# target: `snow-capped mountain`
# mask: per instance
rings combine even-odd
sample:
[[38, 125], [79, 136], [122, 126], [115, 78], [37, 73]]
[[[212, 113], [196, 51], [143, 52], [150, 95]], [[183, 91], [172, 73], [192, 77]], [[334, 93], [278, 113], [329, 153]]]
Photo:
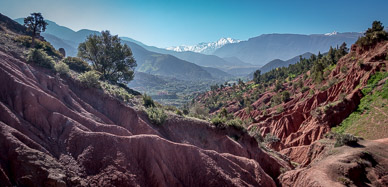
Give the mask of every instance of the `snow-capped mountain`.
[[332, 31], [334, 32], [324, 34], [324, 35], [329, 36], [337, 35], [339, 33], [335, 31]]
[[238, 40], [230, 38], [222, 38], [218, 40], [218, 41], [206, 43], [207, 42], [198, 43], [200, 44], [190, 46], [186, 45], [177, 46], [165, 48], [168, 50], [170, 50], [178, 52], [190, 51], [205, 54], [211, 54], [216, 50], [222, 47], [227, 44], [234, 43], [238, 43], [241, 41], [239, 40]]

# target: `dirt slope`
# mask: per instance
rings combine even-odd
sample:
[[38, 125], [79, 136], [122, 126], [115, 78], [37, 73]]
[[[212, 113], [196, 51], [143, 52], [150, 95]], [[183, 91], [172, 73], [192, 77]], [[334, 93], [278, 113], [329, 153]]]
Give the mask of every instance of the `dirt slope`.
[[[196, 120], [180, 118], [170, 115], [166, 123], [159, 127], [151, 124], [144, 113], [117, 100], [97, 89], [86, 89], [71, 79], [54, 74], [49, 70], [25, 63], [21, 54], [15, 54], [13, 47], [9, 44], [0, 47], [0, 144], [0, 183], [5, 186], [167, 186], [275, 186], [281, 168], [290, 169], [289, 163], [281, 160], [259, 149], [255, 140], [244, 133], [230, 129], [221, 130], [213, 128], [207, 123]], [[239, 135], [238, 141], [229, 137]], [[5, 37], [3, 32], [0, 37]]]
[[[381, 139], [377, 141], [361, 141], [359, 146], [355, 147], [343, 147], [333, 148], [332, 142], [326, 142], [326, 149], [320, 153], [308, 167], [302, 167], [295, 170], [289, 171], [279, 177], [284, 187], [285, 186], [354, 186], [388, 186], [388, 174], [387, 170], [388, 166], [388, 151], [386, 148], [388, 145], [388, 139]], [[321, 144], [323, 143], [317, 142], [313, 144]]]

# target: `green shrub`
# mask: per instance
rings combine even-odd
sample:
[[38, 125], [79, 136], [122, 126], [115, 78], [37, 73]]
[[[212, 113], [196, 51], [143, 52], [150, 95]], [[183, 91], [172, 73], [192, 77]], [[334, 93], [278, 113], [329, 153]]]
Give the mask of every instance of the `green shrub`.
[[175, 113], [180, 116], [183, 116], [183, 112], [181, 110], [177, 109], [176, 109]]
[[270, 134], [272, 133], [267, 133], [264, 139], [264, 142], [267, 143], [276, 143], [280, 141], [280, 140], [277, 136]]
[[309, 90], [311, 88], [307, 87], [303, 87], [301, 91], [303, 93]]
[[91, 69], [90, 65], [86, 62], [79, 58], [75, 57], [67, 57], [62, 61], [65, 63], [69, 66], [69, 68], [77, 72], [84, 73], [82, 72], [90, 71]]
[[341, 67], [340, 71], [344, 74], [346, 74], [348, 70], [349, 69], [345, 66]]
[[331, 139], [335, 139], [336, 141], [334, 146], [337, 147], [339, 147], [345, 145], [354, 146], [358, 145], [358, 138], [351, 134], [343, 133], [338, 133], [331, 131], [333, 132], [329, 132], [323, 136], [326, 138]]
[[284, 107], [283, 106], [279, 106], [276, 110], [278, 114], [282, 113], [284, 111]]
[[290, 98], [290, 93], [287, 91], [283, 91], [282, 94], [281, 98], [283, 102], [287, 102]]
[[222, 117], [217, 116], [211, 119], [211, 123], [217, 127], [220, 127], [224, 125], [226, 120], [226, 119]]
[[323, 85], [320, 89], [320, 91], [324, 91], [328, 89], [329, 87], [329, 85]]
[[373, 75], [372, 75], [368, 81], [367, 86], [366, 85], [364, 89], [362, 89], [362, 93], [365, 95], [366, 95], [372, 92], [373, 89], [377, 86], [378, 82], [386, 77], [388, 77], [388, 73], [380, 72], [378, 72]]
[[144, 94], [142, 98], [143, 98], [143, 106], [148, 107], [146, 108], [153, 107], [155, 106], [155, 104], [152, 98], [150, 98], [152, 97], [146, 94]]
[[343, 133], [345, 134], [337, 134], [335, 138], [336, 138], [335, 147], [339, 147], [345, 145], [354, 146], [358, 145], [358, 138], [351, 134]]
[[209, 115], [209, 110], [206, 108], [202, 107], [198, 104], [196, 104], [192, 106], [189, 111], [189, 115], [193, 117], [205, 120], [208, 119]]
[[132, 94], [128, 93], [128, 91], [124, 88], [117, 85], [113, 85], [107, 82], [103, 82], [102, 81], [101, 86], [105, 92], [109, 94], [126, 102], [130, 100], [130, 99], [134, 97]]
[[388, 34], [385, 30], [384, 32], [384, 27], [380, 21], [374, 21], [371, 28], [368, 28], [363, 37], [360, 37], [356, 42], [357, 45], [363, 48], [366, 48], [372, 46], [381, 41], [387, 40], [388, 38]]
[[242, 126], [243, 123], [241, 119], [236, 118], [231, 120], [226, 121], [226, 125], [229, 126], [233, 127], [237, 129], [240, 129], [241, 130], [245, 128]]
[[[45, 51], [48, 55], [60, 58], [62, 58], [62, 54], [58, 51], [48, 42], [39, 40], [40, 39], [35, 39], [35, 48], [37, 49], [41, 49]], [[28, 48], [32, 47], [32, 37], [28, 36], [20, 36], [15, 39], [15, 41]]]
[[62, 62], [59, 62], [55, 64], [54, 67], [55, 71], [62, 75], [68, 75], [70, 70], [69, 71], [69, 66], [66, 64]]
[[81, 83], [85, 86], [89, 88], [93, 87], [98, 88], [100, 87], [100, 83], [99, 80], [101, 75], [98, 72], [94, 71], [90, 71], [83, 73], [78, 77]]
[[34, 63], [42, 67], [52, 69], [54, 68], [54, 64], [55, 64], [54, 60], [49, 56], [41, 49], [31, 49], [28, 54], [27, 57], [27, 61], [33, 63]]
[[156, 124], [157, 125], [162, 125], [166, 120], [167, 119], [167, 115], [162, 108], [154, 107], [150, 107], [148, 108], [147, 108], [146, 112], [148, 116], [152, 123]]
[[257, 126], [253, 126], [255, 127], [250, 128], [248, 132], [248, 133], [251, 137], [255, 138], [258, 143], [260, 143], [264, 141], [264, 139], [262, 135], [260, 133]]

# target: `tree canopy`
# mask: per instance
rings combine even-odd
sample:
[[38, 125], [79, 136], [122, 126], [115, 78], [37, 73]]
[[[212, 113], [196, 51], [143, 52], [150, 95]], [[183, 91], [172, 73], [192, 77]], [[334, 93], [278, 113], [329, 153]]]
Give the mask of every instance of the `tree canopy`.
[[363, 37], [359, 38], [356, 42], [356, 44], [364, 48], [367, 48], [372, 46], [376, 44], [381, 41], [388, 40], [388, 34], [385, 30], [384, 32], [384, 27], [382, 23], [379, 21], [374, 21], [371, 28], [368, 28]]
[[24, 26], [26, 26], [28, 32], [31, 32], [32, 36], [32, 46], [34, 46], [35, 35], [40, 34], [40, 33], [45, 31], [48, 24], [49, 23], [45, 22], [43, 16], [42, 17], [41, 13], [31, 13], [31, 15], [24, 19]]
[[130, 48], [126, 44], [122, 45], [120, 39], [117, 35], [112, 36], [109, 31], [102, 31], [100, 35], [93, 34], [87, 37], [86, 41], [79, 44], [78, 51], [78, 56], [83, 59], [91, 62], [93, 69], [101, 73], [103, 79], [111, 81], [117, 83], [127, 83], [133, 79], [134, 75], [134, 69], [137, 65]]

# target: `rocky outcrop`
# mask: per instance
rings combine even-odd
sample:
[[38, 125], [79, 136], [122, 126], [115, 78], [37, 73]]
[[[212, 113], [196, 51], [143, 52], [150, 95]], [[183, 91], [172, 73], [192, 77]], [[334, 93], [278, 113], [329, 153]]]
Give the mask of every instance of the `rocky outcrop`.
[[[325, 90], [316, 93], [312, 95], [308, 92], [301, 94], [295, 95], [293, 99], [281, 106], [285, 112], [278, 113], [275, 108], [270, 108], [267, 115], [255, 115], [255, 123], [250, 126], [258, 126], [262, 135], [270, 133], [280, 138], [280, 143], [273, 145], [272, 148], [278, 151], [295, 147], [302, 147], [300, 149], [322, 138], [332, 127], [340, 124], [347, 116], [351, 114], [358, 105], [362, 96], [361, 89], [366, 85], [368, 78], [377, 71], [387, 68], [386, 63], [380, 57], [387, 53], [388, 49], [388, 42], [379, 44], [369, 51], [362, 53], [357, 53], [357, 47], [353, 47], [353, 51], [339, 61], [336, 67], [331, 73], [327, 79], [329, 81], [333, 81], [332, 86]], [[248, 117], [243, 110], [236, 113], [240, 117], [244, 118]], [[292, 160], [300, 160], [300, 155], [290, 155]], [[258, 101], [264, 101], [268, 94], [264, 94]], [[308, 79], [304, 83], [304, 85], [311, 85]], [[255, 102], [254, 105], [260, 105]], [[321, 83], [324, 85], [329, 83]], [[283, 152], [288, 154], [288, 151]]]
[[307, 167], [302, 167], [285, 173], [279, 177], [283, 186], [353, 186], [388, 186], [388, 176], [386, 168], [388, 168], [388, 152], [386, 148], [388, 141], [386, 140], [374, 141], [361, 141], [360, 146], [356, 148], [350, 147], [345, 147], [333, 148], [332, 144], [331, 147], [322, 152], [320, 156], [316, 157], [316, 160]]
[[161, 126], [152, 125], [144, 113], [108, 95], [97, 89], [83, 88], [79, 83], [68, 77], [60, 77], [50, 71], [26, 63], [4, 49], [0, 49], [0, 144], [0, 183], [5, 186], [166, 186], [275, 186], [281, 169], [290, 169], [290, 164], [258, 148], [256, 141], [245, 133], [232, 129], [215, 129], [206, 122], [170, 115], [166, 123]]

